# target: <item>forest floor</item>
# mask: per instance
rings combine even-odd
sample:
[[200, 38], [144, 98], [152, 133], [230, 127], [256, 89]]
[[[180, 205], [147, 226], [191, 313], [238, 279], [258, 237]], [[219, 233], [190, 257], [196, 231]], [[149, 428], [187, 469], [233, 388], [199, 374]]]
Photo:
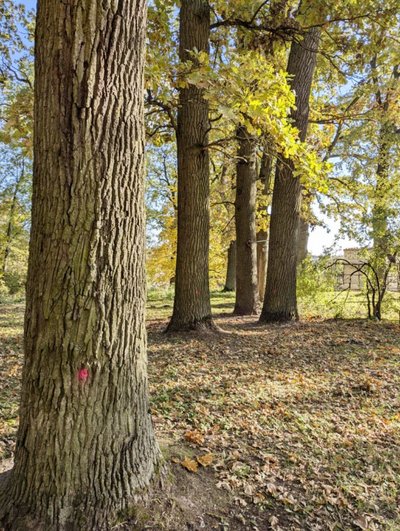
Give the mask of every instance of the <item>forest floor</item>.
[[[169, 468], [166, 488], [140, 516], [144, 529], [179, 531], [184, 529], [201, 530], [400, 530], [400, 327], [392, 323], [376, 323], [359, 320], [310, 320], [288, 325], [258, 326], [256, 317], [240, 318], [230, 316], [232, 299], [219, 297], [214, 300], [215, 318], [222, 331], [211, 334], [167, 335], [163, 333], [171, 301], [153, 299], [148, 305], [149, 369], [153, 417], [158, 438]], [[0, 305], [0, 459], [9, 459], [12, 454], [15, 437], [22, 356], [22, 304]], [[128, 524], [122, 524], [117, 529], [131, 529]]]

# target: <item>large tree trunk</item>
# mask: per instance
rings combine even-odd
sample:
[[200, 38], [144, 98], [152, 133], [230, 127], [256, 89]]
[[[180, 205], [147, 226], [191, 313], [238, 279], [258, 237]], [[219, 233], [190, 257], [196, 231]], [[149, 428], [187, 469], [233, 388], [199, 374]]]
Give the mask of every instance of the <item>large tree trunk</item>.
[[[209, 227], [210, 223], [209, 202], [210, 187], [209, 180], [209, 157], [207, 148], [209, 124], [209, 104], [204, 98], [204, 90], [192, 85], [180, 90], [177, 126], [178, 178], [178, 232], [175, 294], [173, 314], [167, 331], [189, 330], [213, 327], [211, 312], [209, 285]], [[210, 8], [207, 0], [182, 0], [180, 14], [180, 39], [179, 54], [182, 62], [194, 60], [189, 51], [209, 51], [210, 20]]]
[[98, 530], [111, 528], [111, 518], [128, 507], [152, 479], [158, 460], [158, 453], [149, 413], [146, 362], [143, 181], [144, 177], [143, 75], [146, 1], [93, 3], [81, 0], [65, 2], [40, 0], [37, 17], [33, 204], [25, 329], [25, 363], [23, 373], [20, 420], [14, 466], [1, 497], [3, 522], [6, 529], [63, 530]]
[[[293, 162], [288, 160], [278, 162], [276, 169], [272, 205], [266, 292], [260, 322], [288, 321], [298, 319], [296, 289], [298, 234], [301, 199], [301, 186], [300, 179], [294, 176]], [[312, 80], [316, 62], [316, 53], [318, 48], [320, 29], [314, 28], [307, 32], [301, 42], [292, 41], [287, 70], [292, 77], [291, 86], [296, 95], [296, 109], [292, 114], [294, 124], [299, 130], [300, 139], [304, 141], [307, 133], [309, 110], [309, 100]]]
[[236, 287], [236, 241], [231, 241], [228, 251], [227, 268], [226, 279], [224, 288], [223, 292], [231, 292], [235, 291]]
[[256, 162], [256, 140], [250, 136], [244, 127], [239, 127], [237, 135], [239, 146], [238, 152], [237, 177], [235, 208], [236, 240], [236, 296], [234, 314], [239, 315], [251, 315], [256, 313], [258, 308], [257, 269], [256, 219], [256, 196], [257, 188], [256, 183], [257, 179]]

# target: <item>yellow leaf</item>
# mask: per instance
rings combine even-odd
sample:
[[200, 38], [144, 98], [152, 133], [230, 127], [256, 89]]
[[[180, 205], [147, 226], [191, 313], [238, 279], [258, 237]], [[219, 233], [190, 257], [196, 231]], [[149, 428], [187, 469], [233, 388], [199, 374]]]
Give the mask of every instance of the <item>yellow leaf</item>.
[[204, 441], [204, 437], [199, 431], [195, 430], [191, 431], [189, 431], [185, 433], [185, 439], [190, 442], [196, 444], [201, 445]]
[[212, 453], [210, 453], [200, 456], [197, 457], [197, 461], [204, 467], [205, 467], [209, 466], [212, 462], [214, 457]]
[[196, 461], [187, 457], [182, 461], [181, 462], [181, 466], [182, 466], [189, 471], [193, 473], [196, 473], [198, 469], [198, 465]]

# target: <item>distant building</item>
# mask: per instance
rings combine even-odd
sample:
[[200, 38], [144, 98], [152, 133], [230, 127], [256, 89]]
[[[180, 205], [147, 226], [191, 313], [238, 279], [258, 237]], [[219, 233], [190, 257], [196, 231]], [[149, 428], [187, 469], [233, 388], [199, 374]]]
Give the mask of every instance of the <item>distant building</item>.
[[[340, 262], [340, 257], [336, 257], [335, 260], [339, 260], [339, 262], [336, 267], [338, 278], [338, 284], [337, 289], [342, 290], [349, 289], [353, 291], [360, 291], [365, 287], [366, 281], [365, 277], [362, 272], [356, 270], [365, 262], [360, 256], [360, 248], [348, 248], [344, 250], [343, 259], [349, 262], [349, 263]], [[388, 279], [388, 283], [387, 290], [395, 292], [400, 290], [400, 265], [396, 263], [392, 267]]]

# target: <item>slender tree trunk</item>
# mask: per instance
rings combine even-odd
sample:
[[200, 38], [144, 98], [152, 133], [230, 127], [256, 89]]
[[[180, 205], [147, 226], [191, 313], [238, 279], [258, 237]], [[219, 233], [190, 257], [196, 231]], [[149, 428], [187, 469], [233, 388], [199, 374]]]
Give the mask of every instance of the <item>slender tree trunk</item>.
[[[289, 321], [298, 318], [296, 290], [296, 280], [298, 237], [299, 221], [301, 201], [301, 186], [300, 179], [294, 176], [294, 169], [293, 162], [289, 160], [278, 162], [275, 177], [272, 205], [266, 292], [260, 322]], [[319, 41], [320, 29], [314, 28], [307, 32], [300, 43], [293, 41], [290, 52], [287, 71], [289, 75], [293, 76], [291, 85], [296, 95], [296, 109], [292, 114], [294, 124], [299, 130], [300, 140], [305, 141], [307, 131], [309, 111], [309, 100]]]
[[297, 260], [298, 265], [302, 263], [307, 256], [308, 252], [309, 228], [309, 223], [300, 216], [298, 234]]
[[[390, 244], [391, 240], [388, 236], [388, 222], [392, 193], [392, 185], [390, 177], [391, 161], [390, 153], [392, 148], [395, 128], [390, 116], [391, 99], [393, 96], [390, 91], [385, 96], [381, 91], [379, 85], [379, 75], [377, 71], [377, 60], [376, 55], [371, 62], [372, 76], [375, 83], [375, 95], [376, 103], [380, 112], [380, 127], [378, 139], [378, 160], [376, 172], [376, 179], [373, 202], [371, 235], [373, 243], [372, 261], [374, 265], [375, 275], [374, 283], [378, 294], [378, 300], [374, 306], [374, 317], [381, 320], [381, 309], [387, 286], [389, 273], [392, 263], [389, 258], [393, 251]], [[397, 83], [400, 77], [399, 67], [397, 63], [393, 68], [392, 79]]]
[[236, 241], [231, 241], [228, 251], [227, 269], [226, 278], [224, 289], [223, 292], [231, 292], [235, 291], [236, 287]]
[[23, 170], [21, 174], [15, 184], [13, 195], [10, 208], [9, 217], [7, 225], [6, 234], [6, 242], [3, 259], [2, 271], [3, 275], [7, 272], [8, 261], [11, 251], [11, 246], [13, 238], [13, 232], [14, 224], [15, 212], [17, 205], [17, 200], [20, 183], [22, 179], [23, 175]]
[[390, 168], [390, 139], [393, 134], [389, 125], [386, 121], [381, 127], [379, 135], [379, 148], [378, 161], [376, 173], [375, 198], [374, 199], [372, 225], [372, 235], [374, 250], [376, 255], [380, 255], [386, 257], [389, 251], [388, 246], [387, 229], [388, 201], [391, 194], [390, 191], [389, 174]]
[[379, 299], [374, 308], [374, 317], [375, 319], [380, 321], [382, 319], [381, 310], [381, 302], [383, 302]]
[[266, 282], [267, 269], [268, 253], [268, 231], [260, 230], [257, 234], [257, 270], [258, 292], [259, 300], [263, 301], [265, 292]]
[[[267, 265], [268, 257], [268, 241], [269, 235], [267, 230], [259, 230], [257, 234], [257, 271], [258, 293], [259, 299], [262, 303], [264, 299], [266, 284]], [[272, 157], [265, 149], [261, 159], [260, 172], [260, 180], [263, 184], [263, 191], [266, 196], [270, 193], [271, 182], [273, 161]], [[263, 205], [263, 215], [268, 216], [267, 211], [268, 205]]]
[[1, 497], [1, 512], [5, 529], [47, 531], [110, 529], [116, 513], [127, 509], [138, 494], [149, 485], [158, 462], [158, 453], [149, 412], [146, 361], [144, 243], [144, 159], [143, 76], [146, 10], [145, 1], [100, 3], [77, 0], [66, 2], [39, 0], [37, 16], [33, 204], [25, 327], [25, 363], [23, 373], [20, 420], [14, 466]]
[[[374, 269], [375, 275], [373, 280], [377, 294], [377, 300], [373, 305], [373, 318], [381, 320], [381, 313], [382, 304], [385, 294], [388, 277], [387, 271], [388, 261], [388, 257], [391, 253], [390, 242], [390, 238], [388, 238], [388, 213], [391, 194], [391, 187], [389, 174], [390, 170], [390, 150], [393, 132], [391, 127], [388, 122], [384, 122], [381, 126], [379, 134], [378, 158], [372, 215], [372, 234], [373, 250], [371, 259], [374, 265]], [[384, 117], [387, 112], [386, 104], [383, 105]]]
[[257, 172], [256, 167], [256, 142], [248, 133], [244, 127], [239, 127], [237, 136], [239, 145], [238, 154], [235, 211], [236, 235], [236, 297], [234, 315], [251, 315], [256, 313], [258, 308], [257, 271], [256, 215]]
[[[210, 187], [209, 178], [209, 157], [207, 148], [209, 124], [209, 104], [204, 98], [204, 90], [191, 85], [180, 90], [177, 126], [178, 178], [178, 232], [175, 294], [173, 314], [167, 331], [179, 331], [213, 327], [211, 312], [209, 285], [209, 227], [210, 223], [209, 202]], [[210, 8], [207, 0], [182, 0], [180, 15], [180, 41], [179, 52], [181, 61], [195, 60], [189, 51], [209, 51], [210, 20]]]

